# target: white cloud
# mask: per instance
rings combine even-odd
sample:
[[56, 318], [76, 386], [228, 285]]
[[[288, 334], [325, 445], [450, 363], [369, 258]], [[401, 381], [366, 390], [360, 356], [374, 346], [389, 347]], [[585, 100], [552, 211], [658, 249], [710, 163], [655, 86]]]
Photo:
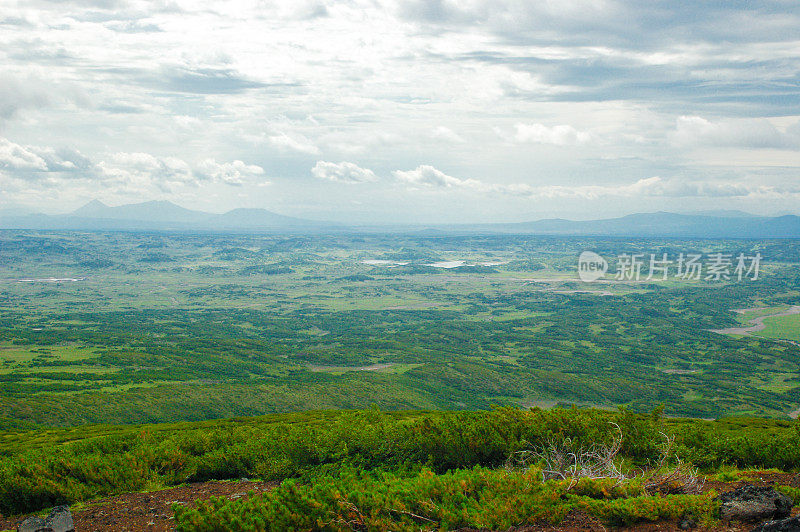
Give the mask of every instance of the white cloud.
[[554, 185], [536, 186], [525, 184], [504, 185], [493, 187], [496, 192], [519, 195], [539, 199], [574, 199], [595, 200], [612, 197], [623, 198], [684, 198], [688, 197], [701, 198], [737, 198], [761, 196], [775, 196], [800, 193], [800, 188], [793, 189], [762, 185], [755, 183], [723, 183], [707, 181], [692, 181], [675, 179], [667, 180], [656, 176], [627, 183], [612, 185], [586, 185], [566, 186]]
[[96, 163], [73, 149], [20, 145], [0, 136], [0, 168], [6, 177], [21, 180], [49, 180], [54, 186], [62, 179], [83, 179], [89, 181], [126, 184], [137, 183], [142, 186], [151, 183], [166, 189], [171, 185], [180, 184], [196, 186], [204, 181], [232, 185], [240, 185], [254, 180], [264, 174], [263, 168], [237, 160], [229, 162], [218, 162], [211, 157], [192, 164], [175, 157], [159, 157], [143, 152], [116, 152]]
[[213, 159], [205, 159], [198, 164], [195, 170], [195, 175], [201, 178], [224, 183], [230, 185], [241, 185], [252, 178], [263, 175], [265, 171], [260, 166], [254, 165], [247, 165], [242, 160], [237, 160], [227, 163], [219, 163]]
[[465, 143], [466, 141], [464, 138], [449, 128], [444, 126], [438, 126], [431, 131], [431, 136], [434, 138], [443, 140], [448, 142], [457, 143]]
[[395, 178], [401, 182], [412, 185], [440, 188], [468, 188], [479, 189], [487, 187], [482, 182], [472, 179], [461, 179], [450, 176], [429, 165], [420, 165], [416, 169], [407, 171], [395, 171], [392, 173]]
[[739, 198], [743, 197], [793, 195], [800, 193], [800, 187], [787, 187], [767, 186], [756, 183], [726, 183], [707, 181], [693, 181], [676, 179], [665, 180], [658, 176], [643, 178], [631, 183], [599, 185], [533, 185], [525, 183], [493, 184], [474, 179], [460, 179], [446, 174], [429, 165], [421, 165], [414, 170], [393, 172], [393, 176], [399, 181], [408, 185], [438, 188], [460, 189], [484, 194], [488, 193], [528, 198], [533, 200], [566, 199], [598, 200], [604, 198], [643, 198], [647, 197], [676, 198], [686, 197], [707, 198]]
[[123, 152], [114, 154], [107, 160], [97, 164], [98, 173], [103, 177], [129, 183], [150, 183], [167, 188], [172, 185], [181, 184], [196, 186], [204, 182], [215, 182], [231, 185], [240, 185], [264, 173], [263, 168], [255, 165], [248, 165], [240, 160], [221, 163], [212, 158], [202, 160], [193, 166], [182, 159], [171, 157], [156, 157], [147, 153], [128, 153]]
[[[535, 185], [527, 183], [498, 184], [472, 178], [460, 178], [449, 175], [430, 165], [420, 165], [414, 169], [405, 171], [397, 170], [390, 173], [395, 181], [413, 190], [460, 190], [468, 193], [520, 197], [536, 200], [570, 199], [575, 200], [599, 200], [605, 198], [730, 198], [775, 197], [800, 194], [800, 187], [771, 186], [745, 181], [736, 183], [679, 179], [664, 179], [658, 176], [640, 179], [633, 182], [614, 184], [564, 185]], [[321, 178], [348, 184], [360, 182], [358, 175], [364, 172], [371, 182], [377, 179], [375, 174], [352, 163], [327, 163], [320, 161], [313, 170], [314, 175]]]
[[47, 164], [44, 159], [34, 152], [31, 148], [22, 146], [11, 142], [6, 139], [0, 139], [0, 167], [16, 170], [29, 170], [48, 171]]
[[269, 143], [276, 147], [287, 150], [311, 154], [320, 154], [320, 149], [304, 136], [297, 135], [291, 136], [282, 132], [278, 134], [269, 136], [268, 139]]
[[377, 177], [372, 170], [362, 168], [355, 164], [350, 162], [343, 162], [337, 163], [322, 161], [318, 161], [311, 171], [314, 176], [320, 179], [347, 184], [352, 184], [376, 181]]
[[0, 75], [0, 119], [13, 117], [19, 111], [26, 108], [40, 108], [49, 104], [51, 99], [45, 88], [45, 84], [38, 80], [30, 78], [25, 80], [20, 79], [4, 73]]
[[527, 124], [516, 124], [516, 132], [513, 137], [516, 142], [525, 143], [551, 144], [560, 146], [577, 145], [589, 143], [592, 139], [592, 135], [587, 132], [578, 130], [569, 125], [558, 125], [549, 127], [539, 123]]
[[189, 184], [195, 184], [195, 177], [190, 166], [184, 161], [173, 157], [159, 158], [147, 153], [138, 152], [134, 153], [119, 152], [111, 155], [107, 161], [102, 161], [97, 164], [97, 173], [100, 177], [124, 183], [138, 183], [143, 185], [152, 182], [165, 187], [178, 183]]
[[4, 138], [0, 138], [0, 168], [35, 177], [38, 173], [51, 172], [74, 172], [88, 169], [90, 161], [77, 151], [65, 148], [57, 150], [53, 148], [18, 144]]
[[[378, 0], [265, 0], [219, 1], [69, 0], [64, 2], [12, 0], [0, 3], [3, 52], [0, 56], [0, 134], [16, 141], [0, 143], [1, 172], [69, 196], [82, 178], [105, 194], [179, 195], [184, 203], [209, 201], [195, 186], [207, 186], [221, 197], [219, 207], [292, 205], [295, 215], [324, 215], [350, 199], [353, 191], [326, 186], [324, 195], [303, 180], [312, 165], [318, 182], [371, 183], [362, 199], [376, 221], [393, 207], [413, 217], [426, 209], [469, 218], [481, 210], [462, 212], [447, 203], [446, 194], [431, 194], [427, 204], [398, 192], [398, 187], [471, 193], [484, 209], [506, 218], [525, 217], [542, 206], [563, 217], [584, 198], [625, 197], [632, 201], [604, 202], [604, 208], [621, 211], [650, 207], [641, 197], [750, 197], [762, 187], [774, 194], [800, 170], [800, 127], [791, 105], [799, 93], [792, 81], [800, 68], [796, 32], [800, 15], [790, 2], [768, 2], [755, 11], [737, 3], [698, 3], [678, 12], [663, 0], [645, 5], [628, 0], [573, 0], [534, 2], [519, 0]], [[755, 204], [759, 211], [796, 209], [788, 200], [778, 207]], [[266, 175], [273, 176], [269, 194], [259, 194]], [[42, 208], [56, 211], [63, 202], [56, 198]], [[67, 143], [84, 154], [53, 148]], [[418, 164], [431, 161], [444, 171]]]
[[699, 116], [680, 116], [676, 122], [676, 127], [672, 137], [674, 142], [679, 145], [692, 147], [701, 146], [726, 147], [756, 149], [770, 148], [775, 149], [795, 149], [800, 148], [800, 137], [790, 128], [786, 131], [782, 131], [765, 119], [730, 119], [713, 122]]

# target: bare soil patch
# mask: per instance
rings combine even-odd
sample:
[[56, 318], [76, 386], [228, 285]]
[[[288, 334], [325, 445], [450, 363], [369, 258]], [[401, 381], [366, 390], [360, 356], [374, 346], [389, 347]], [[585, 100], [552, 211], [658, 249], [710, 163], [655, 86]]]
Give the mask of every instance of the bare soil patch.
[[[268, 491], [276, 486], [279, 482], [237, 481], [214, 481], [210, 482], [195, 483], [147, 493], [131, 493], [114, 496], [91, 502], [72, 513], [76, 532], [136, 532], [140, 531], [155, 532], [171, 531], [175, 529], [172, 504], [177, 502], [194, 506], [197, 500], [207, 499], [213, 496], [225, 497], [229, 499], [247, 498], [250, 492], [257, 493]], [[22, 520], [24, 516], [10, 518], [0, 517], [0, 530], [16, 530], [16, 523]]]

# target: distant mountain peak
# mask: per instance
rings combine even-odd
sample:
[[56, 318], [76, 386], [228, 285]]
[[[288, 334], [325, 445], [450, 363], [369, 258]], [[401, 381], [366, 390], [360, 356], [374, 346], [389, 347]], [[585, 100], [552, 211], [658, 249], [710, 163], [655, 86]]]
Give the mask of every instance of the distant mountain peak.
[[759, 216], [745, 211], [730, 209], [717, 209], [715, 210], [704, 210], [684, 213], [688, 215], [694, 215], [715, 217], [728, 218], [758, 218]]
[[168, 200], [150, 200], [148, 201], [131, 204], [129, 205], [148, 206], [166, 206], [184, 208]]
[[97, 199], [93, 199], [71, 213], [77, 216], [83, 216], [95, 214], [101, 211], [103, 211], [109, 208], [106, 204]]
[[[38, 223], [39, 227], [51, 224], [61, 227], [72, 226], [82, 228], [128, 228], [234, 230], [267, 230], [285, 228], [304, 228], [309, 229], [337, 225], [281, 215], [259, 208], [238, 208], [223, 214], [218, 214], [189, 209], [165, 199], [159, 199], [114, 206], [107, 205], [95, 198], [70, 214], [55, 217], [52, 221], [45, 216]], [[37, 225], [37, 223], [26, 221], [28, 225]], [[7, 217], [8, 213], [0, 213]]]

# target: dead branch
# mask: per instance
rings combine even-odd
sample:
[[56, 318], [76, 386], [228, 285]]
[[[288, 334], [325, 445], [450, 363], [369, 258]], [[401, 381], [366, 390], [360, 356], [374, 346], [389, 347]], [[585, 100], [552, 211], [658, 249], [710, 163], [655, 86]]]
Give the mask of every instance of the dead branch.
[[674, 454], [674, 438], [660, 432], [664, 440], [658, 459], [651, 462], [646, 470], [637, 470], [625, 475], [619, 468], [618, 455], [622, 448], [623, 434], [621, 428], [615, 423], [610, 423], [617, 430], [617, 436], [608, 444], [595, 444], [588, 447], [579, 447], [569, 438], [557, 442], [552, 440], [537, 450], [525, 450], [514, 453], [506, 463], [507, 468], [528, 468], [535, 464], [542, 464], [542, 480], [570, 480], [570, 490], [580, 478], [586, 478], [594, 480], [609, 479], [616, 481], [616, 484], [629, 480], [640, 479], [645, 493], [697, 493], [702, 489], [703, 481], [698, 477], [697, 470], [690, 467]]

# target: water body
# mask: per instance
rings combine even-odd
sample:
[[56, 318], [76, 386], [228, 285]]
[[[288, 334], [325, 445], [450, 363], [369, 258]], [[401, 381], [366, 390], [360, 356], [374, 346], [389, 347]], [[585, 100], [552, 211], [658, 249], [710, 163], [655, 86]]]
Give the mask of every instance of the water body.
[[367, 265], [373, 265], [394, 266], [398, 266], [407, 265], [409, 262], [400, 262], [388, 260], [365, 260], [360, 263]]
[[52, 278], [30, 279], [21, 279], [16, 282], [22, 283], [48, 283], [71, 282], [75, 282], [84, 281], [88, 278], [84, 277], [78, 278]]
[[432, 263], [426, 265], [429, 266], [439, 268], [444, 268], [448, 269], [463, 266], [466, 264], [462, 259], [461, 261], [443, 261]]

